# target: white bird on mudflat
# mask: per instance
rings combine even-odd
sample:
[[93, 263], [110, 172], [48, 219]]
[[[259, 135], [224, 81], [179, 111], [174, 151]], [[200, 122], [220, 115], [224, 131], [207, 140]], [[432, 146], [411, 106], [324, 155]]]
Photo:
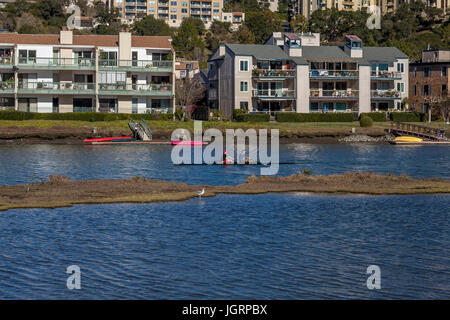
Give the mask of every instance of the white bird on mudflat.
[[201, 191], [197, 191], [197, 193], [199, 196], [200, 199], [203, 194], [204, 196], [205, 191], [204, 187]]

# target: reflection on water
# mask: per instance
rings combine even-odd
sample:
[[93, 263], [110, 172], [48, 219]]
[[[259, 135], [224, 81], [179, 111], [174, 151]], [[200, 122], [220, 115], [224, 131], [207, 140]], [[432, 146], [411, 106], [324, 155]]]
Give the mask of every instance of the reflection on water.
[[[65, 175], [77, 180], [88, 179], [121, 178], [137, 176], [198, 184], [230, 185], [244, 182], [246, 177], [260, 174], [260, 166], [222, 166], [218, 165], [208, 166], [197, 165], [191, 166], [174, 166], [170, 160], [171, 146], [71, 146], [49, 145], [26, 145], [22, 146], [0, 146], [0, 170], [1, 184], [27, 183], [33, 174], [44, 178], [52, 174]], [[352, 145], [337, 144], [331, 145], [319, 144], [289, 144], [280, 146], [280, 162], [294, 162], [295, 164], [280, 164], [279, 175], [287, 175], [296, 173], [304, 169], [312, 170], [313, 174], [324, 174], [341, 173], [354, 170], [369, 171], [384, 173], [407, 174], [412, 176], [439, 177], [450, 178], [450, 153], [447, 146], [424, 146], [412, 148], [403, 146], [358, 144]]]

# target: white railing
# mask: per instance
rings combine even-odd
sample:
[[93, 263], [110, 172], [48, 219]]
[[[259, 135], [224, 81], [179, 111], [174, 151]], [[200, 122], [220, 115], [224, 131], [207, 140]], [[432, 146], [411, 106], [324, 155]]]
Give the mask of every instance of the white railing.
[[338, 98], [343, 97], [357, 97], [360, 91], [352, 89], [338, 90], [329, 90], [315, 89], [311, 89], [310, 92], [310, 97], [319, 97], [317, 98], [324, 97], [334, 97]]

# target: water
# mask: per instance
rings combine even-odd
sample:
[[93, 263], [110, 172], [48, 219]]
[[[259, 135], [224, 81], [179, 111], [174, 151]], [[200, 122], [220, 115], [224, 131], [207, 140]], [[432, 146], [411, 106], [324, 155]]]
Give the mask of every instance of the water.
[[[246, 177], [260, 172], [260, 166], [174, 166], [170, 159], [171, 146], [84, 146], [27, 145], [23, 146], [0, 146], [0, 185], [28, 183], [33, 175], [39, 177], [45, 178], [52, 174], [66, 175], [76, 180], [115, 178], [128, 178], [137, 176], [195, 184], [230, 185], [245, 182]], [[449, 148], [444, 146], [404, 146], [382, 145], [363, 145], [289, 144], [280, 146], [280, 162], [294, 162], [295, 164], [280, 165], [279, 175], [289, 175], [304, 169], [312, 170], [313, 174], [330, 174], [356, 170], [384, 173], [406, 174], [416, 177], [450, 177], [450, 155]]]
[[[12, 210], [0, 212], [0, 299], [299, 299], [367, 299], [450, 299], [449, 240], [448, 228], [450, 195], [382, 196], [332, 196], [301, 194], [262, 194], [258, 195], [220, 195], [210, 198], [167, 203], [134, 204], [82, 205], [67, 208]], [[32, 173], [44, 177], [54, 173], [67, 175], [75, 179], [142, 176], [194, 183], [221, 184], [237, 184], [258, 170], [252, 167], [192, 166], [171, 166], [169, 148], [165, 146], [143, 147], [100, 147], [35, 145], [31, 146], [0, 147], [0, 175], [2, 184], [27, 183]], [[447, 147], [400, 148], [384, 145], [328, 145], [297, 144], [281, 146], [281, 161], [296, 161], [295, 165], [281, 166], [280, 174], [288, 174], [306, 167], [316, 173], [338, 173], [354, 169], [401, 173], [417, 176], [435, 176], [450, 177], [450, 157]], [[81, 267], [81, 290], [68, 290], [66, 286], [66, 267], [75, 264]], [[374, 264], [381, 268], [381, 290], [368, 290], [366, 268]]]

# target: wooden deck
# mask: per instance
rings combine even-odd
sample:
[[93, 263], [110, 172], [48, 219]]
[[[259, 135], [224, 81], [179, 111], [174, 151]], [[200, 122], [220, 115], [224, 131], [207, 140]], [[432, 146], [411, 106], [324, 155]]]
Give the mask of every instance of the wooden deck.
[[[430, 140], [435, 141], [442, 141], [444, 142], [448, 140], [445, 135], [445, 129], [433, 128], [419, 125], [408, 123], [395, 122], [391, 124], [390, 132], [398, 136], [412, 136]], [[408, 142], [404, 143], [403, 142], [400, 144], [412, 144]], [[428, 142], [427, 140], [423, 142]]]

